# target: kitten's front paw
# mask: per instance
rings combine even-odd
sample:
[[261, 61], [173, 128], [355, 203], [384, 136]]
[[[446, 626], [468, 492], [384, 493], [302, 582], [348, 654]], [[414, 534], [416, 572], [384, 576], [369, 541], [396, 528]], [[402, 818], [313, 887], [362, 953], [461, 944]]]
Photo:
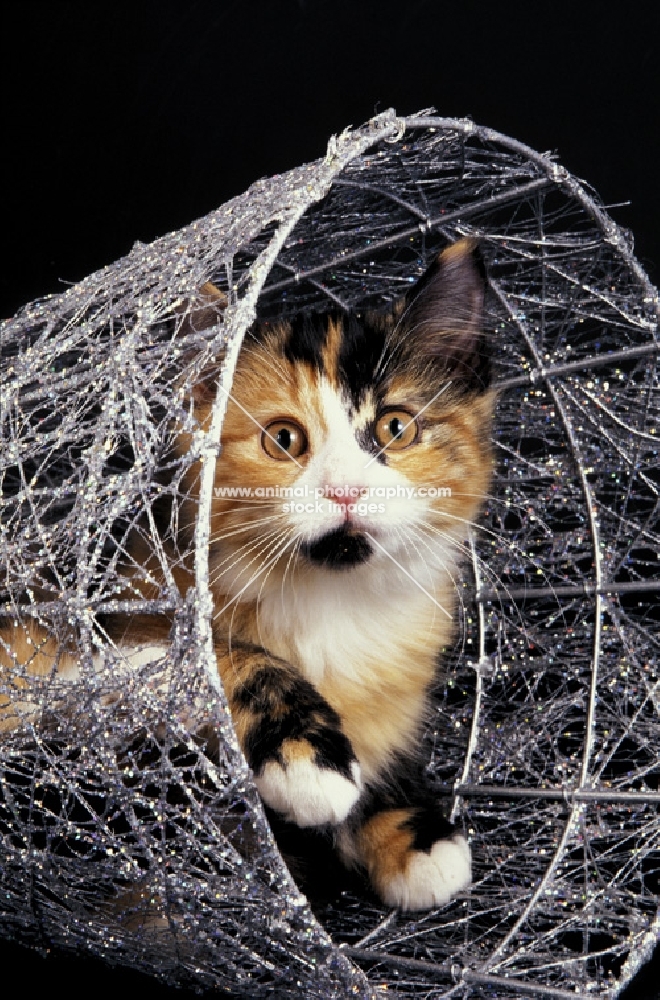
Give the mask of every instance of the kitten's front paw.
[[461, 834], [451, 838], [436, 841], [428, 851], [414, 850], [409, 852], [404, 870], [395, 874], [381, 885], [381, 893], [386, 903], [404, 910], [426, 909], [445, 904], [460, 891], [468, 886], [471, 880], [471, 859], [469, 846]]
[[330, 824], [337, 825], [345, 819], [359, 798], [362, 788], [359, 763], [353, 758], [342, 771], [317, 765], [306, 744], [298, 741], [283, 747], [279, 760], [268, 760], [254, 779], [263, 801], [287, 819], [302, 827]]

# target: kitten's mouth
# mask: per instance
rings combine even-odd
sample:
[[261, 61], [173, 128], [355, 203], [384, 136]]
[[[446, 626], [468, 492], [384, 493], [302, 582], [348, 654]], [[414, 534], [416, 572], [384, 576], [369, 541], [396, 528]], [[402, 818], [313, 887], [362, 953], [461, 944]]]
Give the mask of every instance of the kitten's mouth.
[[313, 542], [304, 544], [301, 548], [303, 554], [312, 562], [319, 566], [323, 566], [332, 569], [341, 569], [350, 568], [366, 562], [374, 552], [370, 543], [363, 533], [352, 530], [348, 525], [344, 524]]

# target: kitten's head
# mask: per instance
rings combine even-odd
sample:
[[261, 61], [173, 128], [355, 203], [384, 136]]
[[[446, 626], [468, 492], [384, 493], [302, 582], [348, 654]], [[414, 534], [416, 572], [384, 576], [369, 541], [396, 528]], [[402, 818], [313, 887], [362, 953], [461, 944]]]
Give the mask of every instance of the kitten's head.
[[[490, 478], [490, 424], [492, 405], [488, 343], [482, 328], [485, 272], [475, 243], [465, 239], [443, 252], [407, 296], [386, 313], [338, 312], [297, 316], [294, 320], [254, 325], [241, 350], [223, 429], [213, 512], [211, 562], [215, 586], [223, 593], [237, 592], [254, 577], [245, 594], [256, 595], [266, 579], [277, 585], [287, 572], [346, 573], [346, 580], [398, 563], [406, 573], [420, 560], [437, 572], [446, 571], [479, 508]], [[213, 392], [200, 390], [197, 403], [200, 420], [204, 423]]]

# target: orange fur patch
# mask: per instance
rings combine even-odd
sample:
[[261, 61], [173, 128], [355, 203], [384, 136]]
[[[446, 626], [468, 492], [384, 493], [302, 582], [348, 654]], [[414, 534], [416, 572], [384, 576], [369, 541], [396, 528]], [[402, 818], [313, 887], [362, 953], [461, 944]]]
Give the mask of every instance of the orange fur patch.
[[404, 827], [412, 812], [408, 809], [395, 809], [381, 812], [372, 817], [360, 830], [355, 841], [359, 858], [366, 868], [374, 886], [381, 894], [385, 894], [388, 884], [399, 875], [405, 874], [412, 850], [413, 838], [412, 832]]

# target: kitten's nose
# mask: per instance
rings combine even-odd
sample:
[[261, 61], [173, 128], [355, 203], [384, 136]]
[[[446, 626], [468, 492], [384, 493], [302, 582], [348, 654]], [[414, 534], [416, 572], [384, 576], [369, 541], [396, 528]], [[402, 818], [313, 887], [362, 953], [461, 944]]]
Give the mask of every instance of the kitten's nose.
[[366, 491], [366, 487], [353, 484], [344, 483], [334, 485], [326, 484], [324, 487], [324, 493], [323, 495], [325, 499], [331, 499], [343, 503], [354, 502], [362, 497]]
[[[330, 513], [338, 513], [340, 508], [339, 505], [343, 508], [344, 520], [345, 524], [351, 522], [354, 516], [354, 512], [349, 510], [349, 506], [356, 503], [362, 498], [365, 488], [360, 486], [344, 483], [335, 485], [327, 484], [324, 489], [324, 498], [330, 502]], [[338, 506], [333, 508], [333, 504]]]

